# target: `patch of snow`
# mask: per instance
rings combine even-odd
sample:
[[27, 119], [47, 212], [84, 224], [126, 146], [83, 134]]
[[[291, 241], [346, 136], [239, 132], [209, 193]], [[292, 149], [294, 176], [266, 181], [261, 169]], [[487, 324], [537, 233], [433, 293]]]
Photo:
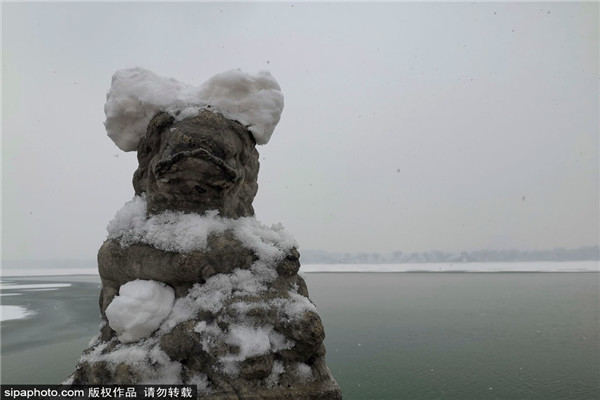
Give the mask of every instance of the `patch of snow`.
[[314, 380], [314, 376], [312, 370], [312, 368], [308, 365], [304, 363], [298, 363], [297, 366], [297, 374], [299, 378], [303, 381], [312, 381]]
[[258, 144], [267, 144], [280, 118], [283, 107], [283, 96], [279, 85], [269, 72], [263, 71], [253, 74], [248, 74], [238, 70], [227, 71], [216, 75], [200, 86], [187, 85], [171, 78], [161, 77], [146, 69], [138, 67], [118, 70], [113, 74], [111, 85], [104, 108], [106, 116], [105, 127], [108, 135], [121, 150], [128, 151], [136, 151], [139, 141], [145, 134], [147, 125], [154, 115], [161, 111], [166, 111], [179, 118], [194, 116], [201, 109], [207, 109], [221, 114], [230, 119], [238, 121], [248, 128]]
[[283, 320], [298, 320], [307, 312], [311, 311], [316, 313], [316, 306], [306, 297], [288, 290], [289, 298], [278, 298], [270, 300], [269, 304], [280, 312], [279, 318]]
[[[250, 295], [255, 295], [266, 290], [265, 282], [274, 280], [271, 274], [266, 275], [262, 275], [252, 267], [250, 271], [238, 269], [229, 274], [218, 274], [211, 277], [203, 284], [196, 283], [189, 291], [187, 295], [176, 300], [170, 315], [164, 322], [160, 328], [161, 333], [167, 333], [179, 323], [192, 319], [199, 311], [206, 311], [215, 314], [222, 310], [227, 300], [232, 298], [234, 294], [239, 296]], [[207, 328], [203, 326], [197, 326], [198, 331]], [[240, 275], [246, 278], [240, 280]]]
[[225, 300], [231, 297], [233, 290], [233, 285], [230, 276], [225, 274], [219, 274], [211, 277], [203, 284], [195, 284], [189, 291], [188, 297], [192, 298], [198, 307], [199, 309], [211, 312], [216, 313], [223, 308]]
[[236, 360], [231, 357], [223, 357], [219, 360], [220, 364], [220, 371], [224, 374], [230, 377], [235, 377], [239, 375], [240, 371], [240, 365]]
[[269, 334], [273, 327], [269, 326], [264, 326], [254, 327], [243, 325], [231, 325], [227, 337], [225, 338], [225, 342], [231, 345], [235, 345], [239, 347], [239, 352], [235, 357], [236, 360], [242, 360], [256, 356], [262, 355], [267, 353], [271, 350], [271, 346], [269, 338]]
[[178, 362], [172, 361], [166, 353], [161, 349], [159, 345], [154, 345], [149, 352], [149, 357], [151, 364], [157, 366], [158, 372], [156, 379], [148, 382], [154, 384], [175, 384], [181, 381], [182, 364]]
[[206, 250], [208, 237], [212, 234], [221, 234], [230, 229], [236, 238], [241, 242], [243, 246], [254, 251], [261, 261], [268, 262], [275, 262], [284, 258], [288, 251], [297, 246], [295, 239], [285, 231], [281, 223], [269, 227], [261, 223], [253, 217], [246, 217], [235, 219], [224, 218], [219, 216], [217, 210], [211, 210], [202, 215], [191, 213], [168, 211], [148, 217], [146, 213], [147, 207], [146, 195], [136, 196], [119, 210], [107, 226], [108, 238], [118, 240], [123, 247], [136, 243], [144, 243], [161, 250], [184, 253], [196, 250]]
[[195, 326], [194, 331], [198, 333], [206, 333], [215, 336], [223, 334], [223, 331], [219, 328], [217, 324], [213, 322], [213, 323], [209, 324], [205, 321], [201, 321]]
[[254, 250], [258, 257], [262, 260], [270, 260], [279, 261], [286, 255], [288, 251], [297, 246], [295, 239], [285, 231], [281, 224], [276, 224], [269, 227], [262, 224], [253, 217], [245, 217], [233, 221], [240, 221], [232, 223], [235, 236], [247, 248]]
[[[181, 121], [187, 118], [196, 116], [203, 107], [192, 105], [182, 109], [176, 114], [175, 119], [177, 121]], [[175, 128], [171, 128], [172, 131]]]
[[209, 383], [207, 375], [203, 373], [199, 373], [189, 378], [187, 384], [196, 385], [199, 394], [208, 394], [212, 392], [209, 387]]
[[172, 288], [160, 282], [145, 280], [134, 280], [126, 283], [120, 287], [119, 293], [106, 308], [106, 315], [109, 325], [118, 335], [119, 340], [124, 343], [137, 341], [148, 336], [158, 328], [171, 312], [175, 296]]
[[240, 350], [238, 354], [232, 358], [239, 361], [252, 357], [291, 348], [293, 343], [277, 332], [273, 330], [273, 327], [269, 325], [255, 327], [241, 324], [236, 324], [231, 326], [227, 335], [224, 341], [229, 344], [238, 346]]
[[258, 293], [262, 291], [266, 290], [266, 286], [259, 280], [257, 280], [255, 275], [252, 271], [248, 270], [240, 269], [235, 269], [229, 276], [232, 286], [237, 290], [242, 292], [251, 293]]
[[125, 203], [123, 207], [116, 212], [115, 216], [108, 224], [107, 229], [109, 238], [120, 237], [122, 246], [135, 243], [136, 239], [141, 241], [141, 227], [145, 224], [147, 208], [147, 202], [145, 193], [140, 196], [136, 196], [131, 200]]
[[285, 368], [283, 364], [283, 362], [276, 360], [274, 363], [271, 373], [266, 379], [266, 381], [267, 387], [272, 388], [278, 385], [280, 375], [284, 373], [285, 372]]
[[91, 363], [106, 362], [108, 367], [114, 373], [118, 365], [123, 363], [126, 364], [139, 379], [138, 384], [181, 384], [181, 377], [182, 365], [177, 362], [171, 361], [167, 355], [160, 349], [159, 340], [156, 336], [133, 343], [118, 343], [110, 352], [102, 353], [111, 342], [102, 342], [98, 341], [95, 347], [88, 353], [83, 354], [79, 361]]
[[278, 352], [287, 349], [291, 349], [295, 345], [294, 341], [287, 339], [285, 336], [274, 330], [270, 330], [268, 334], [269, 340], [271, 347], [272, 352]]
[[195, 327], [195, 332], [199, 333], [202, 338], [201, 342], [203, 350], [206, 352], [210, 352], [212, 348], [222, 342], [223, 342], [225, 335], [224, 331], [214, 322], [208, 324], [204, 321], [200, 321]]

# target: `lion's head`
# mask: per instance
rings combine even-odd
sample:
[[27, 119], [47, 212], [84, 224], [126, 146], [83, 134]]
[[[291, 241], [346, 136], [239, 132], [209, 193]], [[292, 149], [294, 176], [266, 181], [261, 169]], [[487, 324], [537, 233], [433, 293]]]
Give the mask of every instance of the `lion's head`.
[[197, 115], [180, 120], [165, 112], [158, 113], [149, 123], [146, 135], [140, 142], [138, 148], [138, 156], [139, 166], [134, 175], [133, 182], [137, 196], [146, 193], [149, 214], [155, 214], [167, 210], [172, 210], [202, 214], [209, 210], [218, 210], [222, 216], [230, 218], [249, 216], [254, 214], [252, 203], [258, 188], [257, 180], [259, 167], [258, 154], [252, 134], [241, 124], [207, 110], [201, 110]]

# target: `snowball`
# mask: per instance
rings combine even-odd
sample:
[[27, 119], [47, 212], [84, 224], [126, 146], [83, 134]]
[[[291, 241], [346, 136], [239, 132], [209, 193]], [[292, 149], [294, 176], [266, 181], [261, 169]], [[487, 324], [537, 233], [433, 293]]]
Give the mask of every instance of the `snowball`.
[[105, 313], [110, 327], [117, 332], [119, 340], [124, 343], [137, 341], [148, 336], [158, 328], [171, 312], [175, 296], [172, 288], [160, 282], [145, 280], [135, 280], [124, 284], [119, 288], [119, 293], [108, 306]]
[[159, 111], [166, 111], [179, 118], [194, 116], [201, 109], [207, 109], [221, 114], [230, 119], [238, 121], [248, 128], [258, 144], [267, 144], [280, 118], [283, 107], [283, 97], [279, 85], [269, 72], [262, 71], [252, 75], [238, 70], [227, 71], [216, 75], [200, 86], [187, 85], [174, 79], [159, 76], [148, 70], [138, 67], [119, 70], [113, 75], [111, 85], [104, 108], [106, 116], [105, 127], [108, 135], [121, 150], [128, 151], [136, 151], [139, 141], [145, 134], [148, 123]]

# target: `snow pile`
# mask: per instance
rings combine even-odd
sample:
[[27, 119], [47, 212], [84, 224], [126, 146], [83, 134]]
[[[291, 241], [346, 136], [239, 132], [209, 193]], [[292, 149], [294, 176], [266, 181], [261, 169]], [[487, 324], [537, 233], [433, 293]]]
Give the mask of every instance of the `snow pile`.
[[128, 151], [135, 151], [141, 137], [145, 135], [147, 125], [154, 115], [161, 111], [166, 111], [179, 118], [194, 116], [201, 109], [207, 109], [221, 114], [230, 119], [238, 121], [250, 130], [258, 144], [267, 144], [280, 118], [283, 107], [283, 97], [279, 85], [269, 72], [262, 71], [252, 75], [238, 70], [227, 71], [216, 75], [200, 86], [187, 85], [174, 79], [159, 76], [148, 70], [139, 67], [119, 70], [113, 75], [111, 85], [104, 108], [106, 116], [105, 125], [108, 135], [121, 150]]
[[158, 328], [171, 312], [174, 301], [174, 292], [172, 288], [160, 282], [145, 280], [134, 280], [126, 283], [120, 287], [118, 296], [115, 297], [106, 309], [106, 315], [109, 325], [118, 335], [119, 340], [124, 343], [133, 342], [148, 336]]
[[204, 215], [171, 211], [167, 211], [150, 217], [146, 215], [147, 204], [145, 195], [135, 197], [116, 213], [115, 218], [107, 224], [108, 238], [119, 240], [121, 246], [125, 247], [135, 243], [142, 243], [150, 245], [160, 250], [185, 253], [197, 250], [206, 250], [208, 236], [212, 234], [221, 234], [228, 230], [232, 231], [234, 235], [245, 247], [254, 251], [260, 259], [266, 262], [275, 262], [283, 258], [288, 251], [297, 246], [295, 239], [285, 231], [281, 224], [277, 224], [270, 227], [263, 225], [253, 217], [246, 217], [235, 219], [223, 218], [218, 215], [218, 211], [209, 211]]

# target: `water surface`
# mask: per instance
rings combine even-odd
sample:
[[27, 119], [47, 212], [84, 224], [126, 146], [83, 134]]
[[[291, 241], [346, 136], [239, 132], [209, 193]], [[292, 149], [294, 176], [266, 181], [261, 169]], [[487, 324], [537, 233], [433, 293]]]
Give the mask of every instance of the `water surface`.
[[[495, 399], [514, 400], [597, 400], [600, 396], [600, 340], [598, 335], [600, 306], [598, 273], [305, 273], [311, 297], [318, 307], [326, 329], [327, 362], [343, 391], [345, 400], [395, 399], [428, 400], [434, 399], [479, 400]], [[60, 382], [72, 371], [82, 350], [97, 332], [99, 321], [98, 297], [99, 285], [97, 277], [56, 277], [2, 278], [6, 288], [2, 290], [2, 305], [23, 307], [32, 313], [21, 319], [3, 321], [1, 327], [2, 383], [21, 383], [40, 384]], [[36, 291], [31, 285], [51, 285], [54, 290]], [[19, 289], [17, 285], [28, 285], [26, 289]]]
[[328, 365], [343, 389], [345, 399], [429, 399], [484, 400], [488, 399], [529, 400], [600, 399], [599, 282], [597, 273], [506, 273], [484, 274], [450, 273], [398, 273], [394, 274], [306, 274], [308, 287], [325, 323]]

